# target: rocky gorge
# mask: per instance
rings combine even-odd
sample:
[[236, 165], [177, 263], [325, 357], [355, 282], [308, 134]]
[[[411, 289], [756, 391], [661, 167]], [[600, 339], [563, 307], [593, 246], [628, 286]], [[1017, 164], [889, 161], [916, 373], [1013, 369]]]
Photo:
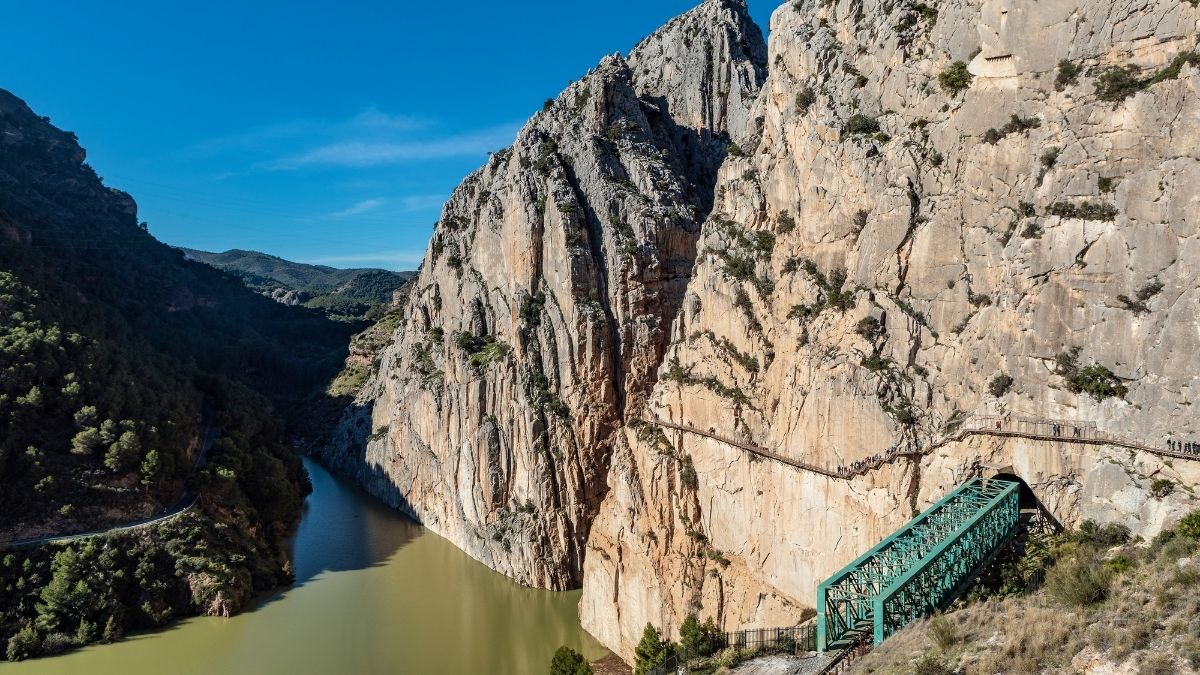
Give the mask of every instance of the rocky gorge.
[[[793, 625], [810, 614], [816, 584], [972, 474], [999, 469], [1023, 479], [1053, 518], [1068, 526], [1093, 518], [1150, 538], [1194, 508], [1200, 463], [1109, 446], [952, 434], [973, 416], [1070, 420], [1149, 445], [1200, 438], [1192, 404], [1200, 395], [1196, 274], [1189, 262], [1198, 245], [1200, 9], [1185, 1], [1122, 2], [955, 0], [929, 5], [885, 0], [796, 0], [775, 10], [768, 47], [741, 0], [708, 0], [623, 55], [610, 56], [537, 113], [514, 143], [465, 180], [447, 204], [388, 345], [321, 458], [486, 564], [530, 586], [584, 589], [580, 612], [586, 629], [628, 660], [646, 622], [673, 633], [690, 611], [728, 628]], [[754, 456], [710, 437], [663, 428], [646, 420], [660, 420], [742, 439], [817, 466], [843, 466], [893, 448], [920, 452], [851, 479], [826, 476]]]

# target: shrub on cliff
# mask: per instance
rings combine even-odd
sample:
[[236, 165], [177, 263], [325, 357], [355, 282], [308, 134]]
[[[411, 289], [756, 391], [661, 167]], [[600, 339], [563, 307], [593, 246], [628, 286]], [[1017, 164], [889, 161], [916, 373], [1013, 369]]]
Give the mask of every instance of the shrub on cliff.
[[880, 125], [876, 119], [860, 113], [857, 113], [849, 118], [844, 129], [845, 133], [849, 135], [861, 135], [874, 134], [880, 131]]
[[1055, 356], [1055, 373], [1065, 378], [1068, 390], [1073, 393], [1088, 393], [1098, 402], [1111, 397], [1121, 398], [1126, 394], [1128, 389], [1119, 378], [1106, 367], [1096, 364], [1082, 367], [1078, 365], [1079, 348], [1075, 348]]
[[1077, 84], [1079, 75], [1082, 68], [1068, 60], [1064, 59], [1059, 62], [1057, 73], [1055, 80], [1055, 87], [1056, 91], [1062, 91], [1068, 87]]
[[1144, 87], [1137, 75], [1139, 71], [1136, 66], [1129, 65], [1124, 67], [1110, 67], [1099, 76], [1096, 83], [1096, 95], [1102, 101], [1117, 103], [1135, 94]]
[[940, 86], [952, 95], [956, 95], [960, 92], [970, 87], [972, 80], [972, 76], [967, 67], [966, 63], [960, 60], [956, 60], [946, 70], [939, 74], [938, 78]]
[[1002, 373], [993, 378], [989, 384], [989, 391], [994, 397], [999, 398], [1005, 395], [1011, 388], [1014, 381], [1009, 375]]
[[593, 675], [593, 669], [583, 656], [569, 647], [561, 646], [556, 652], [550, 666], [549, 675]]

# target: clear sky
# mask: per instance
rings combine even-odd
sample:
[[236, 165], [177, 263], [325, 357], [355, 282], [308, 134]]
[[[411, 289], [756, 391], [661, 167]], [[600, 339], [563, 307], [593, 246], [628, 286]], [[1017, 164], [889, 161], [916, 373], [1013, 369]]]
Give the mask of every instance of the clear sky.
[[[483, 163], [487, 153], [510, 145], [522, 121], [610, 52], [627, 52], [639, 39], [701, 0], [485, 1], [256, 0], [188, 2], [153, 0], [42, 0], [5, 3], [0, 29], [0, 84], [62, 128], [77, 132], [92, 164], [109, 185], [131, 192], [153, 234], [169, 244], [210, 250], [253, 249], [304, 262], [411, 270], [418, 264], [443, 202], [463, 177]], [[750, 0], [752, 12], [765, 33], [768, 16], [781, 0]]]

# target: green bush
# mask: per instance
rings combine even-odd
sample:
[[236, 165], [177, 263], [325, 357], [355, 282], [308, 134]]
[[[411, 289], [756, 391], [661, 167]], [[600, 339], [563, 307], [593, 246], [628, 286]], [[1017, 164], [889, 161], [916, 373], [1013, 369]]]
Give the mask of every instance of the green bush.
[[593, 669], [583, 656], [569, 647], [561, 646], [555, 653], [550, 666], [549, 675], [592, 675]]
[[878, 319], [869, 315], [860, 320], [856, 326], [856, 332], [861, 336], [868, 340], [873, 341], [886, 333], [886, 329]]
[[1112, 222], [1118, 214], [1116, 207], [1106, 202], [1087, 202], [1077, 205], [1072, 203], [1059, 201], [1052, 204], [1047, 210], [1047, 214], [1064, 218], [1076, 218], [1085, 220], [1106, 221]]
[[[725, 647], [724, 640], [724, 635], [717, 627], [711, 617], [702, 624], [694, 613], [689, 613], [680, 628], [680, 646], [686, 656], [690, 658], [708, 656]], [[708, 553], [710, 557], [721, 557], [719, 553], [714, 556], [714, 552], [710, 549]]]
[[880, 131], [880, 125], [876, 119], [860, 113], [857, 113], [849, 118], [844, 128], [845, 133], [849, 135], [866, 135], [875, 134]]
[[807, 114], [812, 105], [816, 103], [817, 99], [816, 93], [811, 86], [806, 86], [796, 95], [796, 105], [798, 110], [801, 115]]
[[7, 659], [11, 661], [19, 661], [33, 657], [41, 653], [42, 647], [41, 639], [31, 622], [22, 627], [14, 636], [9, 639], [6, 652]]
[[972, 76], [967, 67], [966, 63], [960, 60], [956, 60], [946, 70], [939, 74], [938, 79], [942, 88], [951, 94], [955, 95], [971, 86]]
[[1013, 378], [1003, 373], [995, 376], [990, 382], [988, 386], [989, 393], [996, 398], [1000, 398], [1009, 392], [1014, 382]]
[[1168, 479], [1160, 478], [1152, 481], [1151, 488], [1151, 495], [1160, 499], [1167, 496], [1173, 491], [1175, 486], [1174, 482]]
[[1200, 510], [1196, 510], [1191, 512], [1182, 518], [1177, 524], [1174, 529], [1177, 536], [1200, 540]]
[[1082, 68], [1068, 60], [1063, 60], [1059, 61], [1055, 83], [1055, 87], [1056, 91], [1062, 91], [1068, 87], [1077, 84], [1078, 80], [1078, 76], [1081, 72]]
[[1101, 526], [1093, 520], [1089, 519], [1083, 522], [1073, 538], [1080, 543], [1096, 548], [1109, 548], [1129, 543], [1131, 539], [1129, 527], [1118, 523], [1109, 523]]
[[1105, 367], [1097, 364], [1081, 367], [1077, 364], [1080, 348], [1073, 348], [1056, 356], [1055, 372], [1065, 379], [1069, 391], [1076, 394], [1086, 393], [1098, 401], [1112, 397], [1119, 398], [1124, 397], [1129, 390], [1118, 377]]
[[1118, 103], [1142, 90], [1144, 86], [1143, 81], [1138, 78], [1139, 70], [1136, 66], [1129, 65], [1124, 67], [1109, 67], [1097, 78], [1096, 87], [1097, 97], [1102, 101]]
[[1030, 117], [1023, 118], [1015, 114], [1012, 114], [1009, 122], [999, 129], [992, 128], [987, 130], [984, 135], [983, 140], [988, 143], [993, 145], [1008, 135], [1015, 133], [1023, 133], [1029, 130], [1041, 127], [1041, 122], [1038, 118]]
[[1155, 279], [1145, 285], [1137, 291], [1133, 299], [1123, 294], [1117, 296], [1117, 300], [1123, 304], [1124, 308], [1137, 314], [1148, 313], [1150, 310], [1148, 304], [1149, 300], [1161, 292], [1165, 286], [1159, 280]]

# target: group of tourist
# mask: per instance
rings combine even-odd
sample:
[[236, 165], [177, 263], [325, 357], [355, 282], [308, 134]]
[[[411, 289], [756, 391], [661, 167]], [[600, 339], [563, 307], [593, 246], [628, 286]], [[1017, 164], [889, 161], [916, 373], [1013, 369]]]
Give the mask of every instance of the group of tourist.
[[1200, 455], [1200, 443], [1188, 441], [1182, 441], [1168, 440], [1167, 443], [1169, 451], [1177, 453], [1196, 455]]
[[863, 459], [853, 462], [849, 467], [842, 465], [838, 466], [836, 471], [839, 476], [846, 477], [856, 475], [880, 465], [893, 459], [900, 453], [898, 444], [893, 444], [884, 451]]
[[[1057, 422], [1052, 422], [1050, 423], [1052, 434], [1053, 436], [1060, 437], [1064, 435], [1064, 425]], [[1072, 437], [1080, 438], [1082, 434], [1081, 429], [1078, 425], [1072, 425]]]

